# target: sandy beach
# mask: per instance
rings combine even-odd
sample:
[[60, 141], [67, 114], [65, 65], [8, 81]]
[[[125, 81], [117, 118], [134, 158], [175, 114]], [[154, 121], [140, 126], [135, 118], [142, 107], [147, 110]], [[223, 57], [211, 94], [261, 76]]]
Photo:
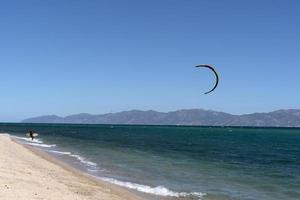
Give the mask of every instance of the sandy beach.
[[0, 134], [0, 200], [27, 200], [31, 199], [56, 200], [60, 199], [61, 200], [99, 200], [97, 199], [106, 200], [136, 200], [141, 198], [131, 192], [119, 187], [112, 185], [108, 183], [96, 180], [76, 170], [64, 165], [55, 159], [45, 153], [34, 150], [23, 146], [14, 141], [6, 134]]

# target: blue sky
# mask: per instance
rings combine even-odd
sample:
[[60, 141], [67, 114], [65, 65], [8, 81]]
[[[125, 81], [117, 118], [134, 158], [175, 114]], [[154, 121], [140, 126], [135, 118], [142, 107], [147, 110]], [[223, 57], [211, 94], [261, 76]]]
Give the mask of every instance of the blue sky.
[[[283, 108], [300, 108], [300, 64], [300, 1], [215, 1], [209, 0], [169, 1], [165, 0], [153, 1], [139, 0], [75, 1], [50, 0], [52, 1], [27, 1], [9, 1], [0, 3], [0, 67], [1, 71], [0, 86], [0, 121], [16, 121], [29, 117], [47, 114], [65, 115], [86, 112], [94, 114], [134, 109], [167, 111], [185, 108], [199, 108], [219, 110], [236, 114], [256, 112], [265, 112]], [[209, 95], [202, 95], [213, 86], [214, 77], [208, 70], [193, 68], [199, 63], [209, 63], [215, 66], [220, 75], [220, 86]]]

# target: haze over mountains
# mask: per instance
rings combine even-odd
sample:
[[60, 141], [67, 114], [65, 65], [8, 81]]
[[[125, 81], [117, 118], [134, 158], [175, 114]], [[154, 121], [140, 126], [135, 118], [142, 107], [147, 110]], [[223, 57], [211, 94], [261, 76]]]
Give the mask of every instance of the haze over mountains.
[[135, 124], [158, 125], [197, 125], [220, 126], [261, 126], [284, 127], [300, 127], [300, 109], [284, 109], [266, 113], [255, 113], [251, 114], [235, 115], [227, 113], [210, 110], [196, 109], [185, 109], [169, 112], [159, 112], [151, 110], [147, 111], [135, 110], [95, 115], [84, 113], [66, 116], [67, 117], [62, 117], [54, 115], [50, 115], [31, 118], [23, 120], [22, 123], [71, 123], [94, 124]]

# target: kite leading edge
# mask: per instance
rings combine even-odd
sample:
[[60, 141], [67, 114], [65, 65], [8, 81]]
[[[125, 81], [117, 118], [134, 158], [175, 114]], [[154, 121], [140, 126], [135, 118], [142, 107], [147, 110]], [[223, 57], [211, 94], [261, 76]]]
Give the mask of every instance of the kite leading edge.
[[204, 93], [204, 94], [208, 94], [213, 91], [215, 90], [218, 85], [219, 79], [219, 77], [216, 71], [211, 65], [205, 64], [201, 64], [196, 66], [197, 67], [202, 67], [210, 69], [214, 73], [216, 78], [216, 82], [213, 88], [209, 91]]

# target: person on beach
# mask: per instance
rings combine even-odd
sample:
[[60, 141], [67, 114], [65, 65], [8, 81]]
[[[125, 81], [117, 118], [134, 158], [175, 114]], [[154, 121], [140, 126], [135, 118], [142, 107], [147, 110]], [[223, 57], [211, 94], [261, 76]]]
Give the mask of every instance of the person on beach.
[[29, 133], [29, 135], [33, 141], [34, 138], [33, 133], [34, 132], [30, 130]]

